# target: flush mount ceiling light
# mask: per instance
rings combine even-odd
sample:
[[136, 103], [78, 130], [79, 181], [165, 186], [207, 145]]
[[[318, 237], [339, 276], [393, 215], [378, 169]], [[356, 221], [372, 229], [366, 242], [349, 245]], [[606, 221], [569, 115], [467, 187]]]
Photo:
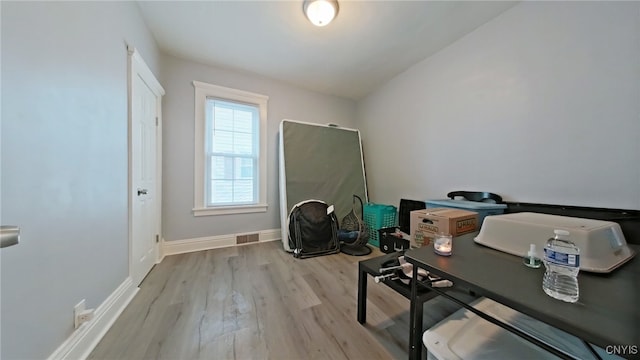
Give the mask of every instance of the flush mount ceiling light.
[[303, 11], [311, 23], [315, 25], [320, 27], [324, 26], [328, 24], [334, 19], [338, 12], [338, 2], [335, 0], [304, 0], [303, 5]]

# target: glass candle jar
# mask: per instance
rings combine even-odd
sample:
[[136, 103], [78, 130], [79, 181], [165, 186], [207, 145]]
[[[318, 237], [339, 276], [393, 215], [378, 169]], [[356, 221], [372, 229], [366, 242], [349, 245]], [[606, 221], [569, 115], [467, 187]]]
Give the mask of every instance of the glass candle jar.
[[434, 250], [437, 254], [445, 256], [450, 256], [452, 253], [452, 235], [440, 233], [435, 237], [434, 246]]

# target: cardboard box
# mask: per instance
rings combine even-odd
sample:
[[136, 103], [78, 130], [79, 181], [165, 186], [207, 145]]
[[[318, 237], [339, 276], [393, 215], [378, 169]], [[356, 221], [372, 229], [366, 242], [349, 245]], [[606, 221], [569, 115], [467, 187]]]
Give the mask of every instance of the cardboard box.
[[450, 234], [455, 237], [467, 233], [476, 231], [478, 223], [478, 213], [464, 210], [448, 208], [431, 208], [429, 209], [417, 210], [410, 212], [411, 236], [411, 247], [419, 247], [431, 245], [435, 236], [440, 233]]
[[478, 213], [478, 229], [480, 229], [486, 216], [503, 214], [507, 207], [507, 204], [500, 204], [480, 202], [461, 200], [444, 199], [446, 200], [426, 200], [426, 208], [454, 208], [461, 209]]

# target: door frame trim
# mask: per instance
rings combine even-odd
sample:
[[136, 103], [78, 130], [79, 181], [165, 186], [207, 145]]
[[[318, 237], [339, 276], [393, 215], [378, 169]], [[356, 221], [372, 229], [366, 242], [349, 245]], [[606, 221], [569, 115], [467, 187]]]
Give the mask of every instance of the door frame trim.
[[[133, 197], [134, 190], [133, 179], [133, 148], [132, 129], [133, 123], [132, 112], [134, 76], [139, 75], [148, 86], [157, 98], [156, 107], [157, 118], [158, 116], [156, 131], [156, 192], [155, 196], [156, 228], [156, 232], [162, 240], [162, 218], [161, 214], [162, 202], [162, 108], [162, 96], [165, 95], [165, 91], [145, 62], [135, 47], [127, 44], [128, 60], [128, 72], [127, 76], [128, 88], [128, 98], [127, 102], [128, 114], [128, 198], [128, 230], [129, 276], [135, 281], [139, 280], [134, 278], [133, 267]], [[160, 248], [160, 242], [156, 242], [154, 251], [156, 259], [154, 263], [158, 263], [161, 259]], [[135, 284], [136, 288], [140, 283]]]

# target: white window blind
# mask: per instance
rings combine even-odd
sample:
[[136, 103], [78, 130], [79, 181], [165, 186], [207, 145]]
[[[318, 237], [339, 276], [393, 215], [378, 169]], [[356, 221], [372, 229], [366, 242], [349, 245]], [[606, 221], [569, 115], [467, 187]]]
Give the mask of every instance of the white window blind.
[[206, 149], [207, 199], [207, 206], [256, 204], [258, 200], [257, 188], [258, 144], [259, 110], [258, 106], [227, 101], [219, 99], [207, 98], [206, 105], [207, 126]]

